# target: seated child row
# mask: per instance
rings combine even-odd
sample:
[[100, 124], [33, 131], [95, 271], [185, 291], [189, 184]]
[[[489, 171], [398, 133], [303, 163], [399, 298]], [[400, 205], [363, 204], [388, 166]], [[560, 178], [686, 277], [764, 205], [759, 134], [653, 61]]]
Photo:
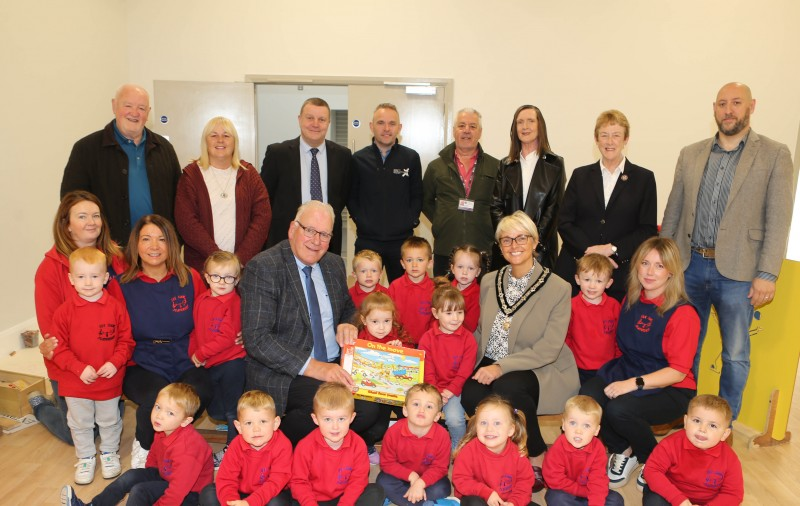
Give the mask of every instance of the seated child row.
[[[375, 483], [369, 483], [369, 464], [364, 441], [348, 428], [355, 416], [353, 394], [339, 383], [322, 383], [314, 398], [312, 419], [318, 427], [294, 448], [282, 433], [272, 397], [261, 391], [247, 391], [239, 400], [235, 426], [240, 434], [232, 441], [213, 484], [214, 473], [211, 449], [190, 423], [200, 401], [190, 385], [174, 383], [160, 391], [150, 419], [157, 434], [144, 469], [129, 469], [90, 501], [92, 505], [115, 505], [129, 495], [128, 504], [142, 505], [165, 504], [308, 506], [316, 504], [382, 506], [385, 499], [399, 506], [446, 501], [452, 490], [448, 474], [451, 458], [449, 436], [438, 423], [443, 398], [435, 387], [424, 383], [411, 386], [406, 395], [402, 418], [389, 428], [384, 439], [381, 469]], [[667, 437], [659, 444], [648, 462], [644, 504], [740, 504], [743, 497], [741, 467], [735, 453], [722, 441], [729, 435], [730, 409], [722, 398], [702, 394], [691, 401], [685, 420], [686, 428]], [[455, 493], [463, 505], [518, 506], [532, 505], [533, 470], [527, 455], [524, 415], [499, 396], [489, 396], [480, 403], [456, 449], [451, 478]], [[562, 420], [562, 433], [547, 453], [542, 469], [549, 488], [544, 497], [549, 505], [564, 504], [623, 505], [623, 498], [609, 488], [605, 469], [606, 451], [597, 436], [602, 408], [588, 396], [575, 396], [567, 401]], [[62, 487], [62, 504], [83, 505], [72, 486]]]

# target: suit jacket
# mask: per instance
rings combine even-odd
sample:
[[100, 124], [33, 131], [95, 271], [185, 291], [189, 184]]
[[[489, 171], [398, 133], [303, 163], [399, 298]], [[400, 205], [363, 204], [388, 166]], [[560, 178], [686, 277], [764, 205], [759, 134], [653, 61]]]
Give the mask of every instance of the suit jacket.
[[[529, 186], [527, 199], [523, 204], [523, 188], [521, 166], [520, 160], [512, 161], [506, 158], [500, 162], [497, 173], [491, 206], [492, 221], [494, 230], [502, 218], [512, 214], [518, 210], [523, 210], [536, 224], [539, 235], [538, 259], [543, 265], [552, 269], [555, 264], [558, 251], [558, 242], [557, 231], [559, 216], [559, 208], [563, 200], [566, 177], [563, 158], [557, 155], [545, 152], [539, 157]], [[495, 253], [492, 258], [502, 262], [494, 264], [498, 267], [506, 263], [495, 244]]]
[[[758, 271], [778, 276], [785, 255], [792, 210], [794, 181], [792, 160], [787, 146], [760, 135], [751, 130], [737, 166], [726, 207], [717, 232], [715, 263], [720, 273], [727, 278], [740, 281], [753, 281]], [[685, 147], [681, 152], [677, 163], [673, 185], [666, 207], [662, 225], [661, 235], [675, 240], [680, 250], [685, 270], [690, 262], [691, 237], [694, 227], [696, 205], [701, 181], [715, 138], [711, 138]]]
[[[268, 192], [272, 209], [272, 221], [265, 248], [270, 248], [288, 237], [289, 226], [302, 202], [300, 151], [300, 137], [269, 145], [266, 151], [261, 170], [261, 175]], [[342, 239], [342, 223], [341, 214], [347, 202], [351, 184], [350, 179], [351, 150], [326, 139], [327, 175], [327, 198], [335, 213], [334, 220], [333, 237], [328, 251], [341, 255]]]
[[[313, 344], [313, 335], [305, 292], [289, 242], [285, 240], [277, 245], [255, 256], [248, 264], [240, 285], [242, 304], [242, 334], [247, 355], [246, 360], [247, 389], [259, 389], [270, 393], [275, 401], [277, 413], [282, 414], [285, 410], [289, 385], [311, 355]], [[326, 253], [319, 262], [332, 308], [335, 326], [341, 323], [349, 323], [356, 311], [348, 292], [344, 260], [334, 253]]]
[[618, 248], [615, 260], [620, 267], [613, 272], [614, 282], [608, 292], [619, 301], [625, 296], [630, 259], [640, 244], [649, 237], [657, 235], [657, 193], [654, 173], [626, 160], [624, 171], [617, 182], [606, 206], [604, 200], [602, 173], [599, 161], [593, 164], [575, 169], [568, 184], [562, 205], [558, 229], [563, 242], [554, 272], [573, 285], [573, 295], [577, 294], [578, 288], [574, 280], [576, 272], [576, 259], [580, 258], [589, 246], [610, 243]]
[[[535, 373], [540, 385], [540, 395], [537, 414], [553, 414], [562, 412], [567, 399], [577, 393], [580, 387], [577, 367], [573, 354], [564, 343], [571, 313], [571, 299], [569, 285], [558, 277], [551, 274], [546, 283], [514, 314], [509, 331], [508, 343], [509, 355], [497, 362], [504, 374], [512, 371], [531, 370]], [[481, 315], [478, 327], [474, 334], [478, 344], [477, 365], [484, 357], [492, 326], [499, 309], [495, 283], [499, 271], [492, 271], [482, 278], [481, 285]], [[543, 270], [537, 262], [530, 282], [537, 280]]]

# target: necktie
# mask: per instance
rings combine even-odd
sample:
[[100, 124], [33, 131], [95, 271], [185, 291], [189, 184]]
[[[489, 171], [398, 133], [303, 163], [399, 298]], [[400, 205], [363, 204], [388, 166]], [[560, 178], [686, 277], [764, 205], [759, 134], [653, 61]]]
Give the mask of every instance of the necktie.
[[321, 317], [321, 313], [314, 282], [311, 276], [312, 267], [306, 266], [302, 269], [305, 275], [307, 296], [311, 321], [314, 346], [314, 358], [320, 361], [327, 362], [328, 358]]
[[319, 151], [319, 148], [311, 148], [312, 158], [311, 163], [310, 186], [311, 199], [314, 200], [323, 201], [323, 196], [321, 182], [320, 169], [317, 157], [316, 156]]

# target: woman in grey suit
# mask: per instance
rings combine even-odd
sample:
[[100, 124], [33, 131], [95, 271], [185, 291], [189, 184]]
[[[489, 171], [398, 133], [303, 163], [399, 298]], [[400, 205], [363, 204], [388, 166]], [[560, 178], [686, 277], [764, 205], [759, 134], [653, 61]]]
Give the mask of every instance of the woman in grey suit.
[[517, 211], [499, 221], [495, 236], [503, 255], [509, 265], [486, 275], [481, 282], [481, 317], [475, 336], [479, 344], [476, 369], [473, 376], [465, 384], [462, 395], [462, 403], [467, 413], [473, 414], [478, 403], [485, 397], [494, 393], [506, 398], [526, 415], [528, 436], [527, 447], [536, 477], [535, 492], [545, 486], [540, 472], [546, 446], [538, 425], [537, 414], [561, 413], [566, 399], [577, 393], [579, 386], [578, 371], [572, 353], [564, 343], [571, 312], [569, 285], [536, 262], [534, 255], [538, 241], [536, 226], [524, 211]]

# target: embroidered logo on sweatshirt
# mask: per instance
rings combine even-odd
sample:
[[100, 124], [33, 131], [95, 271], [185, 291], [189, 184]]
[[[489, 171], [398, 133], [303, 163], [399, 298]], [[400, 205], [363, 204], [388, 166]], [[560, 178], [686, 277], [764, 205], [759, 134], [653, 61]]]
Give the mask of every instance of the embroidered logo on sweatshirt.
[[511, 492], [513, 487], [513, 477], [509, 474], [503, 474], [500, 478], [498, 489], [501, 494], [503, 494]]
[[337, 472], [337, 482], [336, 480], [337, 485], [345, 485], [349, 482], [353, 469], [352, 467], [340, 467]]
[[722, 472], [713, 470], [707, 470], [704, 485], [707, 488], [716, 489], [720, 488], [722, 484], [724, 479], [724, 475]]
[[636, 324], [636, 329], [643, 333], [648, 333], [651, 329], [652, 324], [653, 322], [653, 318], [646, 315], [641, 315], [639, 319]]
[[98, 339], [102, 341], [110, 341], [116, 339], [116, 323], [100, 323], [99, 326], [99, 332]]
[[433, 454], [425, 454], [422, 460], [422, 465], [424, 466], [428, 466], [432, 465], [435, 459], [435, 455]]
[[179, 296], [172, 297], [171, 301], [172, 305], [172, 311], [176, 313], [183, 312], [189, 309], [189, 307], [186, 296], [182, 295], [177, 295]]
[[223, 321], [223, 319], [219, 317], [215, 317], [211, 319], [211, 321], [208, 330], [213, 333], [220, 333], [220, 328]]

